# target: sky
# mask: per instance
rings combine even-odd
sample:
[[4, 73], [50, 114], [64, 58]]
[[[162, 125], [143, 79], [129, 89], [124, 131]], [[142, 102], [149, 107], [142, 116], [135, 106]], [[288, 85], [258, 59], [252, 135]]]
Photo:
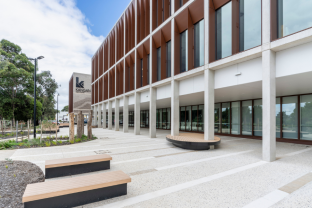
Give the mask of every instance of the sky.
[[59, 110], [68, 104], [68, 92], [69, 80], [73, 72], [91, 74], [91, 58], [103, 41], [130, 2], [130, 0], [0, 0], [0, 40], [5, 39], [18, 45], [22, 48], [22, 52], [29, 57], [34, 58], [40, 56], [46, 57], [38, 62], [39, 72], [49, 70], [58, 84], [62, 86], [57, 89], [59, 95]]

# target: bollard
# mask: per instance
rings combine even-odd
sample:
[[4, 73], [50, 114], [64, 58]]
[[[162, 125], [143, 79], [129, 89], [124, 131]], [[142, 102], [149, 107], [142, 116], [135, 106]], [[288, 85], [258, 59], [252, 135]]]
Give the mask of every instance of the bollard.
[[70, 113], [69, 116], [69, 141], [74, 141], [74, 113]]
[[90, 110], [88, 117], [87, 129], [88, 131], [88, 139], [91, 140], [92, 138], [92, 110]]
[[16, 144], [18, 141], [18, 121], [16, 121]]

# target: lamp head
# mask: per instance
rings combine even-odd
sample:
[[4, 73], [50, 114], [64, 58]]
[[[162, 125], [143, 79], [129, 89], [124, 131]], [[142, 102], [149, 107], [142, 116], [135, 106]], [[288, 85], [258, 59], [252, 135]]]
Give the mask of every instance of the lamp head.
[[37, 59], [39, 60], [45, 58], [43, 56], [39, 56]]

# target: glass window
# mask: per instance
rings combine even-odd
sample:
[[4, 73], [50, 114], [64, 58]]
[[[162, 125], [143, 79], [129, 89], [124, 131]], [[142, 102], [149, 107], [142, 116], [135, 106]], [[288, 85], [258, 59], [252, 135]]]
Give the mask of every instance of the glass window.
[[229, 3], [222, 7], [216, 11], [216, 60], [232, 55], [232, 4], [230, 1]]
[[239, 10], [240, 14], [239, 27], [240, 51], [242, 51], [261, 45], [261, 0], [240, 0], [239, 3], [240, 7]]
[[199, 105], [198, 114], [198, 131], [200, 132], [204, 132], [204, 105]]
[[252, 135], [252, 102], [251, 100], [249, 101], [243, 101], [242, 104], [242, 134], [245, 135]]
[[192, 128], [191, 126], [192, 131], [197, 131], [198, 119], [197, 115], [198, 111], [197, 113], [198, 109], [198, 106], [192, 106]]
[[278, 0], [278, 21], [278, 38], [280, 38], [291, 34], [302, 30], [307, 28], [312, 27], [312, 1], [310, 0]]
[[171, 108], [167, 108], [167, 125], [166, 129], [171, 129]]
[[253, 123], [254, 127], [254, 136], [262, 136], [262, 99], [258, 100], [254, 100], [254, 125]]
[[183, 72], [188, 71], [188, 46], [187, 42], [188, 38], [188, 31], [186, 30], [180, 34], [180, 72]]
[[160, 128], [160, 124], [161, 118], [160, 119], [161, 115], [161, 110], [157, 109], [156, 114], [156, 127], [157, 129]]
[[150, 72], [150, 54], [148, 54], [147, 57], [147, 84], [149, 84]]
[[231, 105], [231, 113], [232, 125], [231, 134], [238, 135], [240, 134], [240, 102], [232, 102]]
[[202, 20], [200, 21], [194, 25], [194, 64], [195, 68], [200, 66], [204, 65], [204, 20]]
[[280, 102], [280, 98], [276, 98], [276, 138], [280, 138], [280, 134], [281, 128], [280, 130], [281, 120], [281, 112], [280, 108], [281, 106]]
[[161, 48], [160, 46], [157, 50], [157, 81], [160, 81], [161, 79]]
[[185, 129], [185, 107], [181, 107], [180, 114], [180, 128], [183, 132]]
[[225, 134], [229, 134], [230, 132], [230, 103], [224, 103], [220, 104], [222, 105], [222, 113], [221, 117], [222, 121], [222, 133]]
[[298, 127], [298, 108], [297, 110], [298, 104], [298, 98], [297, 96], [293, 96], [291, 97], [283, 97], [282, 100], [282, 125], [283, 125], [282, 134], [283, 138], [292, 139], [298, 139], [298, 131], [297, 133]]
[[312, 140], [312, 95], [302, 95], [304, 96], [300, 96], [300, 138], [304, 140]]
[[191, 131], [191, 106], [187, 106], [186, 109], [186, 113], [185, 111], [186, 116], [185, 121], [186, 119], [186, 131]]
[[167, 114], [167, 113], [166, 109], [162, 109], [161, 123], [161, 127], [159, 128], [163, 129], [166, 129], [166, 124], [168, 119]]
[[166, 44], [167, 54], [166, 52], [167, 57], [166, 64], [167, 78], [170, 77], [171, 77], [171, 41], [168, 41]]
[[219, 125], [221, 125], [220, 122], [220, 104], [215, 104], [215, 125], [214, 130], [215, 128], [215, 133], [220, 133], [221, 126]]

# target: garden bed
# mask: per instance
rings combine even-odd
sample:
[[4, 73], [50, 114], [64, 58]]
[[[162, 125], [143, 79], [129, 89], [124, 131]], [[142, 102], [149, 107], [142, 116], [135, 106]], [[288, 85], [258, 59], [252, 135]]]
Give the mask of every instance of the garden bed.
[[33, 148], [42, 147], [46, 147], [57, 146], [68, 145], [90, 141], [97, 139], [97, 137], [93, 136], [92, 135], [92, 139], [88, 139], [87, 135], [83, 135], [82, 138], [77, 138], [75, 135], [75, 139], [72, 143], [68, 140], [68, 136], [62, 137], [64, 136], [59, 136], [56, 140], [55, 136], [42, 138], [41, 144], [40, 142], [40, 138], [27, 140], [27, 139], [22, 140], [24, 141], [17, 142], [14, 140], [10, 140], [2, 142], [0, 140], [0, 150], [15, 149]]
[[36, 183], [45, 181], [45, 177], [41, 169], [36, 165], [32, 163], [25, 161], [0, 161], [0, 207], [7, 207], [22, 208], [25, 206], [22, 202], [22, 198], [27, 185], [28, 184]]

